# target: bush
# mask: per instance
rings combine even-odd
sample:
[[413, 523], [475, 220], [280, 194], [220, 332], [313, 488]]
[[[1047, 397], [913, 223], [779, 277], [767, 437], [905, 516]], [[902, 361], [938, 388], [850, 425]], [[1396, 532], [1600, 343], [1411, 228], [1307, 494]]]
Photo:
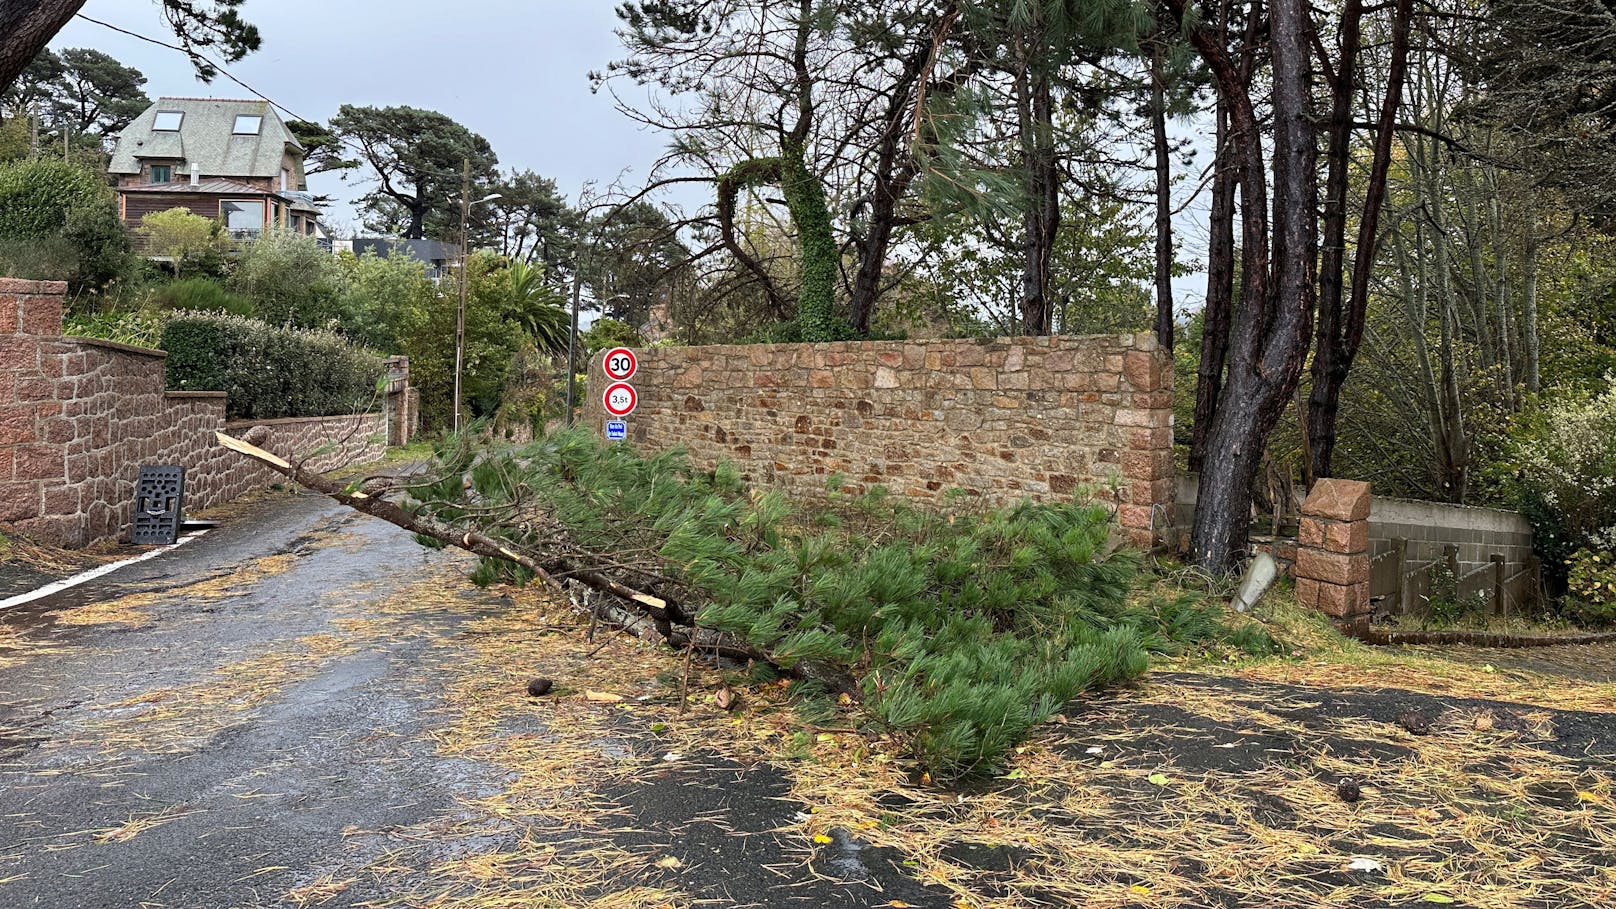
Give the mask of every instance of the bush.
[[383, 369], [383, 359], [331, 332], [280, 328], [252, 319], [221, 313], [186, 313], [170, 316], [162, 334], [162, 348], [169, 353], [165, 369], [169, 389], [228, 392], [228, 416], [233, 419], [265, 419], [322, 416], [362, 411], [372, 406]]
[[1567, 579], [1566, 569], [1577, 550], [1616, 551], [1616, 447], [1611, 440], [1616, 438], [1616, 384], [1600, 395], [1569, 397], [1523, 418], [1512, 434], [1508, 452], [1516, 473], [1506, 481], [1520, 509], [1534, 525], [1534, 540], [1553, 591], [1563, 590]]
[[147, 297], [147, 305], [163, 310], [207, 312], [225, 312], [246, 317], [252, 313], [253, 305], [251, 301], [230, 292], [214, 280], [202, 276], [174, 281], [155, 287]]
[[342, 332], [362, 345], [377, 350], [395, 352], [403, 350], [405, 339], [414, 328], [425, 321], [439, 295], [437, 287], [426, 274], [424, 263], [402, 256], [383, 257], [370, 253], [357, 257], [345, 251], [335, 259], [344, 277], [345, 293], [340, 304]]
[[[411, 491], [437, 518], [471, 524], [523, 547], [577, 546], [595, 553], [642, 553], [631, 577], [675, 589], [701, 625], [741, 637], [781, 667], [807, 667], [806, 678], [851, 677], [868, 722], [909, 742], [915, 756], [940, 781], [989, 771], [1035, 727], [1081, 691], [1115, 685], [1143, 672], [1150, 652], [1173, 652], [1192, 641], [1233, 638], [1218, 609], [1191, 597], [1133, 602], [1140, 559], [1134, 551], [1112, 551], [1110, 514], [1102, 507], [1069, 502], [944, 515], [909, 508], [877, 490], [855, 498], [832, 493], [827, 507], [797, 510], [778, 492], [748, 491], [728, 464], [711, 473], [693, 470], [679, 452], [640, 458], [626, 446], [605, 444], [576, 429], [521, 448], [444, 449], [435, 484]], [[1272, 647], [1260, 634], [1243, 629], [1241, 645]], [[491, 562], [478, 573], [484, 581], [511, 571]], [[815, 682], [799, 682], [805, 694], [815, 694]]]
[[175, 277], [181, 277], [188, 271], [199, 270], [214, 272], [221, 271], [228, 242], [221, 225], [217, 220], [198, 215], [182, 206], [144, 216], [137, 231], [145, 238], [147, 251], [152, 255], [172, 260]]
[[0, 164], [0, 270], [18, 277], [69, 281], [72, 294], [99, 292], [129, 268], [129, 242], [117, 213], [116, 198], [98, 173], [57, 160], [39, 159]]
[[1609, 624], [1616, 621], [1616, 555], [1609, 550], [1601, 551], [1582, 549], [1573, 555], [1568, 564], [1568, 610], [1577, 618], [1589, 624]]
[[270, 324], [298, 328], [332, 329], [338, 325], [344, 277], [334, 257], [311, 237], [282, 230], [271, 230], [244, 247], [232, 270], [229, 288], [253, 301], [254, 316]]
[[90, 313], [69, 313], [64, 326], [64, 334], [68, 336], [98, 338], [146, 348], [160, 348], [164, 321], [161, 313], [150, 309], [138, 309], [123, 311], [114, 310]]

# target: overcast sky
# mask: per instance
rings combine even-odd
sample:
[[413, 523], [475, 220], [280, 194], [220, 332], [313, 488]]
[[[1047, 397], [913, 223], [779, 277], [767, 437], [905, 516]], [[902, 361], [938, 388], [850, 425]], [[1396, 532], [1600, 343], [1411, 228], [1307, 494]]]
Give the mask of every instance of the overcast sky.
[[[241, 12], [262, 31], [262, 49], [226, 69], [300, 118], [327, 121], [342, 103], [377, 106], [406, 105], [441, 111], [491, 140], [503, 168], [530, 169], [550, 178], [575, 202], [584, 183], [641, 185], [664, 147], [664, 138], [645, 131], [614, 109], [610, 95], [591, 93], [588, 75], [622, 54], [614, 32], [616, 0], [318, 0], [246, 0]], [[57, 37], [52, 47], [96, 47], [147, 75], [146, 94], [245, 98], [253, 95], [221, 74], [211, 85], [198, 82], [188, 60], [179, 52], [147, 43], [84, 20], [88, 17], [171, 43], [156, 0], [93, 0]], [[340, 236], [358, 224], [350, 202], [367, 191], [360, 169], [346, 179], [327, 173], [312, 177], [310, 189], [343, 201], [327, 209], [326, 220]], [[1182, 257], [1198, 270], [1204, 247], [1204, 207], [1198, 199], [1174, 220]], [[1198, 306], [1205, 279], [1198, 273], [1175, 281], [1179, 306]], [[677, 200], [689, 205], [704, 201], [697, 190], [689, 189]], [[1195, 125], [1179, 123], [1173, 132], [1194, 135]]]
[[[262, 32], [262, 49], [226, 69], [301, 118], [327, 121], [342, 103], [379, 106], [406, 105], [441, 111], [491, 140], [503, 166], [530, 169], [555, 180], [571, 199], [586, 180], [608, 183], [630, 168], [629, 182], [639, 182], [662, 150], [662, 138], [646, 133], [614, 110], [610, 96], [591, 93], [587, 75], [619, 55], [612, 0], [468, 0], [448, 3], [419, 0], [247, 0], [241, 11]], [[198, 83], [187, 59], [181, 53], [139, 41], [78, 17], [58, 35], [52, 47], [94, 47], [145, 73], [147, 94], [243, 98], [253, 95], [221, 75], [210, 84]], [[82, 15], [172, 43], [155, 0], [90, 0]], [[310, 189], [350, 200], [366, 190], [357, 180], [317, 174]], [[351, 209], [339, 205], [327, 214], [336, 227], [354, 219]]]

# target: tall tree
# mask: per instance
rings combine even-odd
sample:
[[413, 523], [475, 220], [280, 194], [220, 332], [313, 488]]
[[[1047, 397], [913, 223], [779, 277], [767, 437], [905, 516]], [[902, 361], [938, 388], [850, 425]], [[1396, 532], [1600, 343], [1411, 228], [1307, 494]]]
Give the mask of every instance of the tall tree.
[[1365, 10], [1362, 0], [1344, 0], [1337, 26], [1338, 50], [1334, 68], [1324, 74], [1330, 105], [1323, 216], [1318, 321], [1307, 421], [1309, 476], [1331, 477], [1342, 389], [1363, 343], [1373, 268], [1399, 109], [1402, 105], [1408, 65], [1413, 0], [1396, 0], [1388, 26], [1391, 48], [1386, 70], [1383, 96], [1373, 128], [1368, 176], [1364, 182], [1361, 208], [1356, 213], [1357, 233], [1350, 270], [1346, 263], [1346, 238], [1350, 203], [1349, 184], [1357, 138], [1356, 104], [1363, 89], [1360, 58]]
[[318, 122], [292, 119], [285, 124], [305, 150], [304, 165], [305, 175], [348, 170], [360, 167], [358, 159], [344, 157], [348, 152], [342, 140], [328, 127]]
[[593, 301], [605, 315], [636, 328], [650, 320], [652, 308], [670, 303], [692, 253], [678, 238], [678, 225], [654, 206], [641, 202], [595, 217], [580, 230], [581, 244], [576, 265]]
[[1084, 148], [1065, 127], [1104, 115], [1107, 95], [1082, 84], [1096, 75], [1106, 58], [1136, 50], [1147, 21], [1143, 7], [1129, 0], [1105, 0], [1101, 2], [1000, 0], [992, 3], [964, 4], [966, 19], [980, 52], [989, 52], [997, 62], [992, 78], [983, 80], [988, 105], [982, 110], [990, 131], [998, 130], [1012, 143], [1016, 194], [1013, 205], [1021, 223], [1016, 238], [1022, 255], [1021, 334], [1048, 334], [1053, 327], [1056, 302], [1050, 297], [1052, 256], [1060, 230], [1062, 188], [1071, 158]]
[[[166, 22], [191, 60], [198, 77], [205, 82], [217, 75], [217, 67], [205, 55], [216, 52], [227, 63], [236, 62], [260, 47], [261, 39], [257, 28], [241, 18], [239, 9], [245, 0], [155, 0]], [[8, 88], [36, 56], [45, 50], [50, 41], [85, 5], [86, 0], [8, 0], [0, 5], [0, 89]]]
[[463, 162], [470, 162], [473, 198], [484, 196], [497, 178], [497, 157], [486, 139], [441, 113], [404, 106], [380, 108], [343, 105], [331, 122], [331, 132], [356, 148], [377, 181], [377, 188], [360, 202], [372, 216], [397, 222], [405, 239], [420, 239], [430, 234], [444, 240], [458, 235]]
[[1306, 0], [1276, 0], [1268, 6], [1270, 68], [1266, 97], [1271, 123], [1272, 170], [1257, 114], [1260, 83], [1245, 77], [1220, 28], [1199, 9], [1193, 16], [1184, 0], [1165, 0], [1165, 5], [1212, 75], [1214, 87], [1229, 113], [1229, 142], [1218, 149], [1233, 167], [1240, 195], [1242, 261], [1239, 303], [1231, 308], [1223, 386], [1207, 430], [1191, 544], [1193, 560], [1214, 573], [1232, 571], [1243, 559], [1249, 526], [1252, 482], [1259, 469], [1264, 447], [1300, 378], [1311, 337], [1316, 297], [1316, 264], [1318, 251], [1315, 119], [1311, 104], [1311, 27]]
[[54, 84], [50, 106], [55, 125], [74, 134], [104, 136], [118, 132], [142, 113], [152, 103], [142, 88], [147, 79], [139, 70], [124, 65], [108, 54], [89, 48], [67, 48], [60, 53], [62, 72]]
[[499, 197], [488, 204], [486, 217], [477, 224], [483, 236], [478, 238], [511, 260], [544, 264], [543, 275], [554, 281], [564, 268], [570, 267], [582, 219], [561, 194], [554, 180], [545, 178], [530, 170], [518, 170], [501, 177], [494, 189]]

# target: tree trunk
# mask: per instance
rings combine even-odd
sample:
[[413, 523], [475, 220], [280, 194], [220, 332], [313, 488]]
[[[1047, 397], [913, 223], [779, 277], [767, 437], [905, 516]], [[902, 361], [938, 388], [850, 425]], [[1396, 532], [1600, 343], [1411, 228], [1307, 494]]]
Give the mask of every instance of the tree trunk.
[[1540, 391], [1540, 344], [1538, 318], [1538, 271], [1539, 241], [1534, 217], [1530, 219], [1527, 226], [1525, 250], [1523, 256], [1523, 315], [1522, 342], [1526, 385], [1529, 393], [1536, 394]]
[[1033, 37], [1024, 35], [1018, 48], [1019, 64], [1015, 82], [1022, 169], [1026, 205], [1023, 213], [1021, 323], [1022, 335], [1048, 335], [1052, 328], [1053, 307], [1048, 297], [1050, 264], [1060, 217], [1058, 200], [1059, 188], [1057, 152], [1054, 143], [1052, 90], [1048, 78], [1034, 71], [1035, 63], [1030, 59]]
[[1227, 108], [1220, 99], [1216, 108], [1217, 132], [1209, 225], [1207, 290], [1204, 305], [1192, 440], [1188, 463], [1191, 472], [1199, 472], [1204, 462], [1210, 429], [1221, 393], [1233, 306], [1234, 272], [1235, 167], [1231, 150]]
[[1170, 352], [1174, 346], [1174, 305], [1172, 279], [1174, 256], [1172, 221], [1170, 151], [1166, 126], [1166, 109], [1165, 63], [1159, 35], [1152, 43], [1151, 76], [1151, 121], [1155, 163], [1155, 284], [1156, 308], [1155, 331], [1158, 343]]
[[85, 4], [85, 0], [8, 0], [0, 5], [0, 91], [7, 89], [17, 77], [51, 40], [79, 11]]
[[1345, 212], [1350, 151], [1350, 102], [1355, 93], [1356, 51], [1349, 53], [1347, 11], [1354, 12], [1349, 35], [1355, 49], [1363, 8], [1354, 0], [1343, 13], [1343, 57], [1337, 71], [1331, 127], [1331, 155], [1327, 178], [1323, 261], [1321, 265], [1318, 336], [1312, 372], [1313, 384], [1306, 425], [1310, 474], [1315, 477], [1331, 477], [1342, 388], [1362, 345], [1368, 309], [1369, 284], [1379, 240], [1379, 222], [1385, 199], [1396, 128], [1407, 72], [1413, 0], [1397, 0], [1392, 22], [1392, 48], [1386, 89], [1376, 126], [1373, 155], [1358, 225], [1349, 288], [1344, 308], [1342, 270], [1345, 260]]
[[[1217, 575], [1235, 571], [1244, 559], [1250, 519], [1250, 490], [1261, 462], [1262, 450], [1296, 386], [1311, 339], [1316, 290], [1317, 210], [1316, 148], [1310, 98], [1308, 10], [1304, 0], [1279, 0], [1271, 9], [1273, 161], [1272, 275], [1269, 256], [1267, 181], [1260, 132], [1247, 80], [1231, 63], [1224, 49], [1205, 28], [1192, 29], [1189, 36], [1211, 71], [1220, 96], [1231, 105], [1231, 147], [1237, 150], [1240, 169], [1243, 256], [1241, 305], [1231, 328], [1227, 378], [1208, 437], [1190, 546], [1196, 565]], [[1185, 10], [1180, 2], [1173, 8], [1181, 22]]]

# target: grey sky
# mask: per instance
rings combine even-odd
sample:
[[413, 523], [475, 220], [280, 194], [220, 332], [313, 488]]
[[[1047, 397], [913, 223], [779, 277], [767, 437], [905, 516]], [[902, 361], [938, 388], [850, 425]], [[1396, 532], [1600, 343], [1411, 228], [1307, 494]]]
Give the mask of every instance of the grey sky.
[[[619, 53], [612, 0], [463, 0], [449, 4], [419, 0], [246, 0], [242, 14], [262, 31], [263, 48], [227, 69], [248, 84], [303, 118], [328, 120], [340, 104], [415, 106], [444, 112], [491, 140], [503, 167], [529, 168], [554, 180], [573, 199], [584, 181], [609, 182], [631, 167], [630, 182], [639, 182], [662, 149], [662, 138], [644, 132], [614, 110], [610, 96], [591, 93], [586, 73], [603, 67]], [[52, 41], [52, 47], [95, 47], [144, 72], [149, 95], [252, 97], [222, 75], [209, 85], [197, 81], [185, 56], [82, 20], [75, 19]], [[91, 0], [82, 13], [141, 34], [171, 41], [154, 0]], [[318, 174], [310, 189], [350, 200], [365, 191], [357, 182]], [[354, 218], [346, 205], [327, 213], [336, 225]]]
[[[574, 202], [584, 183], [610, 184], [626, 171], [625, 184], [640, 185], [665, 146], [663, 137], [644, 131], [616, 110], [608, 93], [592, 94], [587, 76], [622, 54], [615, 33], [614, 0], [474, 0], [447, 3], [416, 0], [246, 0], [242, 14], [262, 30], [263, 49], [228, 68], [231, 73], [302, 118], [327, 121], [341, 104], [413, 106], [440, 111], [490, 139], [503, 168], [530, 169], [554, 180]], [[184, 55], [116, 32], [78, 18], [59, 34], [52, 47], [94, 47], [144, 72], [149, 96], [252, 97], [222, 75], [211, 84], [198, 83]], [[155, 0], [90, 0], [83, 14], [141, 34], [171, 42]], [[328, 209], [326, 220], [339, 231], [358, 224], [350, 202], [367, 191], [360, 170], [346, 180], [324, 173], [311, 179], [311, 189], [344, 201]], [[1204, 248], [1204, 200], [1198, 198], [1174, 220], [1182, 258], [1198, 269]], [[1174, 282], [1179, 306], [1198, 307], [1205, 278], [1198, 272]], [[1174, 123], [1173, 132], [1197, 137], [1204, 164], [1206, 143], [1197, 123]], [[698, 205], [706, 197], [693, 187], [678, 195], [679, 202]]]

